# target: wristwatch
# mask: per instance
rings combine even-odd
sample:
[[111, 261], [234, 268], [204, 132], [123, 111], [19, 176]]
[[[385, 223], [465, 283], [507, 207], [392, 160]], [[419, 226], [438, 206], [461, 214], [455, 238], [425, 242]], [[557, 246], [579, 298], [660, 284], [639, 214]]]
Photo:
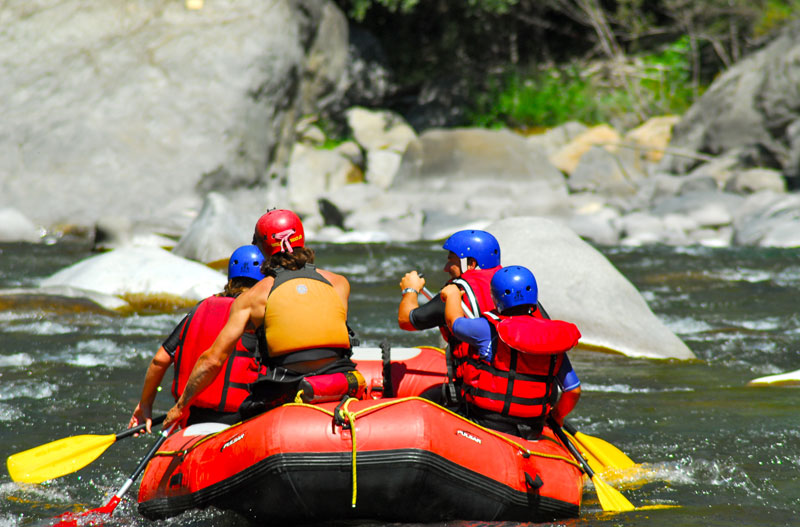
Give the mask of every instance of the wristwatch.
[[402, 290], [401, 294], [404, 295], [408, 293], [414, 293], [418, 295], [419, 295], [419, 291], [410, 287], [409, 287]]

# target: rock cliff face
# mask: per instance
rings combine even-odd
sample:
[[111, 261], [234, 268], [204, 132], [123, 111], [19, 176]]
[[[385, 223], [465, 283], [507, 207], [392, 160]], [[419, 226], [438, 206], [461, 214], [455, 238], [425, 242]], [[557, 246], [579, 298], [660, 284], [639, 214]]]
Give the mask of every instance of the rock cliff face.
[[[0, 72], [0, 218], [10, 219], [0, 228], [0, 241], [54, 239], [70, 225], [94, 234], [97, 248], [143, 245], [174, 246], [179, 239], [179, 254], [204, 261], [219, 259], [244, 242], [254, 220], [269, 207], [293, 208], [302, 216], [311, 240], [339, 242], [440, 239], [463, 227], [478, 227], [511, 216], [540, 216], [559, 221], [585, 239], [598, 244], [630, 244], [800, 246], [800, 193], [790, 191], [800, 172], [800, 24], [724, 73], [684, 116], [657, 117], [630, 131], [571, 122], [529, 138], [513, 131], [466, 128], [414, 130], [403, 117], [375, 107], [391, 89], [390, 78], [368, 38], [351, 31], [342, 12], [329, 0], [223, 0], [205, 3], [159, 0], [84, 2], [77, 0], [6, 0], [0, 13]], [[324, 132], [325, 115], [340, 115], [352, 139], [333, 148]]]
[[[672, 150], [715, 155], [731, 154], [742, 167], [763, 166], [781, 170], [795, 189], [800, 188], [800, 23], [789, 28], [767, 46], [736, 64], [717, 79], [708, 90], [689, 110], [674, 128], [671, 146]], [[698, 157], [679, 155], [667, 155], [660, 166], [668, 172], [685, 173], [698, 164]]]
[[329, 2], [308, 0], [238, 0], [209, 2], [200, 10], [190, 10], [181, 2], [160, 0], [84, 2], [77, 0], [10, 0], [3, 3], [0, 54], [4, 81], [0, 82], [0, 207], [14, 205], [35, 223], [47, 225], [62, 222], [90, 224], [103, 216], [122, 215], [137, 219], [152, 217], [185, 206], [197, 210], [205, 191], [238, 186], [266, 188], [270, 179], [283, 176], [277, 168], [286, 165], [297, 117], [315, 111], [347, 90], [347, 22], [341, 12]]

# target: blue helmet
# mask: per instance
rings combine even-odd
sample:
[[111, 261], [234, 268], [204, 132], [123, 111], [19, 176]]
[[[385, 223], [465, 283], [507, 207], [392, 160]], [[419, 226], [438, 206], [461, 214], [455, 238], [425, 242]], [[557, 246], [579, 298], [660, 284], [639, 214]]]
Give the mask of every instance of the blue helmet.
[[536, 280], [532, 272], [524, 267], [515, 265], [502, 268], [495, 272], [490, 283], [491, 291], [491, 296], [497, 308], [501, 313], [510, 308], [521, 305], [537, 305], [538, 299], [538, 288]]
[[244, 277], [260, 280], [265, 277], [261, 270], [261, 266], [264, 261], [264, 258], [260, 250], [254, 245], [246, 245], [238, 248], [233, 252], [229, 260], [228, 267], [228, 280], [235, 278]]
[[448, 238], [444, 243], [443, 248], [454, 253], [461, 259], [471, 257], [475, 259], [479, 268], [484, 269], [488, 269], [496, 267], [500, 265], [501, 256], [499, 243], [493, 235], [485, 231], [479, 230], [463, 230], [455, 233]]

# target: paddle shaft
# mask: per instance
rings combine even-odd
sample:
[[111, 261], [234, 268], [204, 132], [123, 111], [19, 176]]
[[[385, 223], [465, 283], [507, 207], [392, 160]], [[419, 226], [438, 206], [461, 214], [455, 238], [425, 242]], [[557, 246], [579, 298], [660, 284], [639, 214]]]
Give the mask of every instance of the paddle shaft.
[[[104, 506], [94, 509], [88, 510], [78, 514], [68, 512], [59, 516], [60, 521], [52, 527], [77, 527], [81, 517], [98, 514], [106, 514], [111, 515], [121, 500], [124, 495], [143, 471], [149, 462], [176, 426], [176, 422], [170, 429], [161, 431], [157, 440], [144, 457], [131, 475], [109, 501]], [[162, 416], [158, 418], [160, 424], [166, 416]]]
[[565, 420], [563, 426], [564, 429], [569, 433], [574, 436], [578, 433], [577, 429], [570, 423], [569, 422]]
[[592, 479], [595, 477], [595, 473], [591, 468], [588, 463], [569, 439], [559, 425], [552, 418], [547, 421], [549, 426], [564, 445], [572, 454], [574, 458], [578, 461], [586, 474]]
[[[144, 470], [147, 465], [175, 427], [178, 423], [174, 423], [170, 429], [161, 431], [158, 439], [144, 457], [131, 475], [125, 483], [115, 495], [116, 498], [121, 498], [133, 483]], [[162, 416], [159, 416], [159, 425], [166, 417], [166, 415]], [[155, 424], [156, 419], [152, 420]]]
[[[136, 434], [145, 430], [146, 428], [146, 423], [130, 428], [115, 435], [115, 440], [119, 440]], [[152, 425], [155, 426], [160, 424], [166, 419], [166, 414], [155, 417], [152, 420]]]

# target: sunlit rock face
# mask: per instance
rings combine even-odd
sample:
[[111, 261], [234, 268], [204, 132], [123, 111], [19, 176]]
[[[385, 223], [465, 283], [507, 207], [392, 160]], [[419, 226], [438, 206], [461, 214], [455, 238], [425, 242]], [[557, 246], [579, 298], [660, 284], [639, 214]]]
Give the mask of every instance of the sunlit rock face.
[[269, 164], [289, 151], [296, 116], [318, 110], [318, 102], [344, 91], [348, 38], [346, 18], [332, 3], [288, 0], [246, 0], [207, 2], [202, 9], [187, 9], [185, 3], [156, 0], [85, 2], [77, 0], [11, 1], [3, 2], [0, 60], [4, 68], [0, 85], [0, 190], [0, 207], [7, 202], [22, 210], [34, 224], [49, 226], [63, 221], [89, 225], [99, 218], [117, 215], [139, 220], [168, 211], [185, 195], [235, 186], [250, 188], [267, 184]]
[[603, 255], [563, 225], [543, 218], [531, 217], [506, 218], [489, 225], [487, 230], [497, 237], [501, 247], [502, 266], [521, 265], [531, 269], [537, 280], [540, 301], [552, 318], [565, 320], [575, 323], [582, 333], [580, 348], [623, 354], [627, 356], [666, 359], [691, 359], [695, 357], [692, 351], [654, 315], [639, 292]]
[[[148, 247], [128, 247], [88, 258], [62, 270], [43, 280], [40, 285], [43, 291], [66, 287], [86, 291], [86, 297], [92, 299], [95, 293], [116, 297], [124, 300], [133, 308], [147, 308], [168, 311], [170, 306], [191, 305], [222, 290], [227, 280], [225, 275], [202, 264], [176, 256], [165, 250]], [[123, 306], [108, 306], [120, 310]]]

